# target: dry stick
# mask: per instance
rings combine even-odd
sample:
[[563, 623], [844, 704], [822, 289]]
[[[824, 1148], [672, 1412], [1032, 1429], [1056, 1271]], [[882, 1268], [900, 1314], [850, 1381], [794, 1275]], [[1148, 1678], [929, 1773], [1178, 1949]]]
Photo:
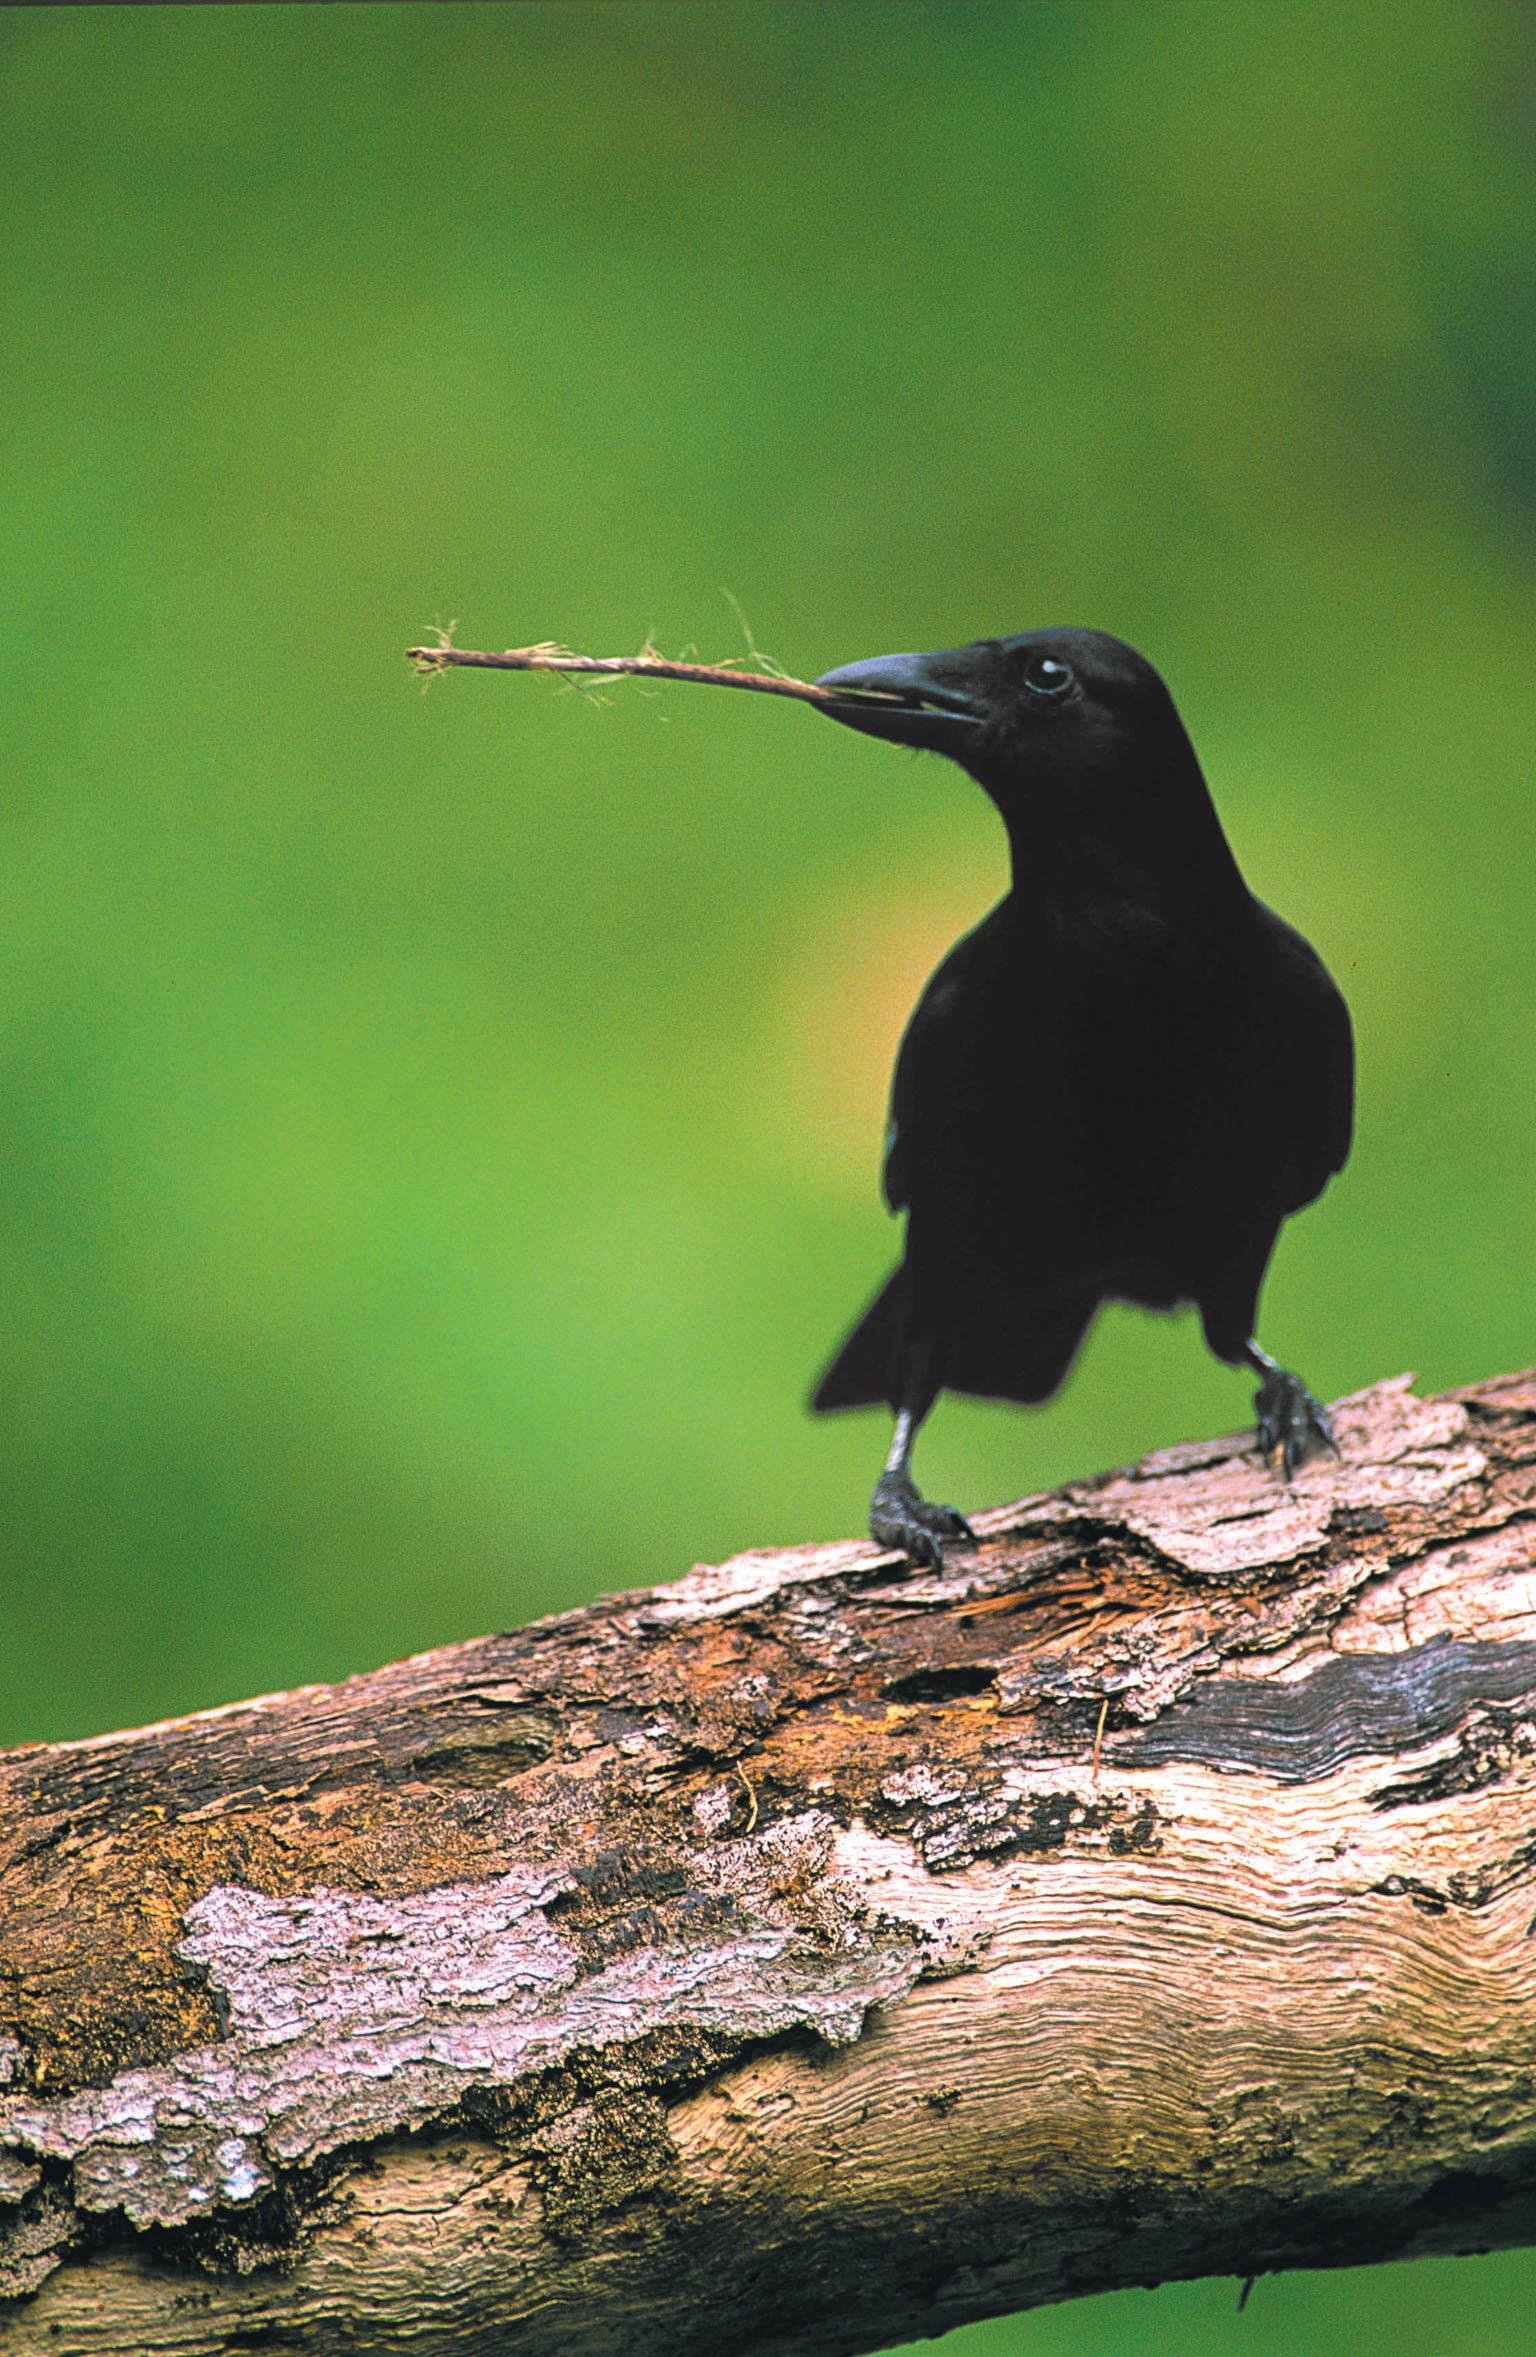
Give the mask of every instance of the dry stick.
[[[675, 662], [646, 653], [630, 657], [594, 658], [573, 654], [554, 646], [537, 646], [501, 652], [470, 651], [446, 645], [407, 649], [407, 656], [420, 674], [432, 675], [452, 666], [613, 676], [635, 675], [718, 685], [789, 697], [825, 707], [852, 700], [851, 691], [837, 692], [775, 674], [740, 670], [731, 666]], [[899, 704], [903, 699], [870, 691], [857, 691], [857, 699]]]

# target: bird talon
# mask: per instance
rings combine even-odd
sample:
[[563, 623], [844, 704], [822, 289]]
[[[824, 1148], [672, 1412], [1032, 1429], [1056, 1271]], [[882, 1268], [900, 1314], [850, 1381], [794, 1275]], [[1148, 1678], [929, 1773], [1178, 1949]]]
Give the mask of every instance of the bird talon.
[[973, 1547], [979, 1542], [967, 1520], [955, 1508], [926, 1501], [907, 1474], [886, 1472], [877, 1485], [871, 1503], [870, 1532], [878, 1545], [905, 1553], [913, 1565], [938, 1572], [943, 1568], [945, 1541]]
[[1326, 1449], [1337, 1456], [1338, 1446], [1328, 1414], [1299, 1378], [1280, 1368], [1268, 1375], [1255, 1396], [1258, 1449], [1267, 1459], [1279, 1451], [1282, 1478], [1289, 1483], [1298, 1467]]

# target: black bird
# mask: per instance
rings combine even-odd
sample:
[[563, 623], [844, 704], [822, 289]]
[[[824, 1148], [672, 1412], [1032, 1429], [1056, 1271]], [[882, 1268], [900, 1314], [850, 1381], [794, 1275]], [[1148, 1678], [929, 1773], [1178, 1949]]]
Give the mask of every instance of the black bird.
[[1334, 1440], [1323, 1406], [1252, 1339], [1258, 1294], [1282, 1220], [1315, 1198], [1346, 1159], [1352, 1129], [1353, 1039], [1343, 999], [1311, 945], [1249, 892], [1226, 842], [1189, 738], [1159, 673], [1127, 645], [1098, 631], [1061, 628], [852, 664], [824, 675], [830, 715], [868, 734], [952, 757], [984, 788], [1003, 818], [1011, 849], [1011, 891], [936, 969], [911, 1018], [896, 1061], [883, 1181], [890, 1211], [907, 1213], [904, 1258], [824, 1373], [811, 1404], [822, 1412], [886, 1402], [897, 1417], [892, 1447], [870, 1507], [873, 1537], [937, 1568], [946, 1542], [975, 1543], [961, 1514], [923, 1499], [909, 1472], [913, 1439], [941, 1389], [1032, 1404], [1061, 1385], [1102, 1302], [1113, 1298], [1163, 1312], [1193, 1302], [1215, 1356], [1256, 1370], [1259, 1447], [1279, 1451], [1284, 1474]]

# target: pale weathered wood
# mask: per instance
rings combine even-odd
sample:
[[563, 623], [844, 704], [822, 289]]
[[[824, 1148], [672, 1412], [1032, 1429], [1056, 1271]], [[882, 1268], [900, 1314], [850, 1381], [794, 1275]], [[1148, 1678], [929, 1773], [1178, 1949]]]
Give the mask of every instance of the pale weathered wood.
[[1342, 1454], [1282, 1485], [1237, 1437], [983, 1516], [981, 1551], [920, 1577], [861, 1543], [746, 1556], [678, 1583], [362, 1676], [138, 1732], [0, 1757], [0, 2352], [527, 2354], [862, 2351], [999, 2311], [1127, 2283], [1536, 2241], [1536, 1377], [1422, 1403], [1399, 1381], [1336, 1407]]

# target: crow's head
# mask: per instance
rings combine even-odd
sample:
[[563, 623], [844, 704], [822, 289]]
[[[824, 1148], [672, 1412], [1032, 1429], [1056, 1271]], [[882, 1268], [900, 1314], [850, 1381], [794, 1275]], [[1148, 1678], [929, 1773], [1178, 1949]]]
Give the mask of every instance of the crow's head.
[[997, 769], [1016, 769], [1042, 775], [1140, 757], [1153, 739], [1183, 734], [1167, 689], [1153, 667], [1122, 641], [1092, 630], [1062, 628], [1039, 630], [941, 652], [884, 656], [832, 670], [815, 683], [839, 698], [824, 709], [848, 725], [896, 743], [945, 753], [989, 783]]
[[881, 657], [832, 670], [815, 684], [837, 697], [820, 709], [849, 726], [898, 744], [943, 753], [969, 771], [997, 804], [1018, 846], [1082, 850], [1099, 864], [1131, 854], [1138, 868], [1163, 869], [1203, 847], [1214, 856], [1220, 833], [1195, 755], [1171, 697], [1157, 671], [1128, 645], [1102, 632], [1053, 627], [946, 651]]

